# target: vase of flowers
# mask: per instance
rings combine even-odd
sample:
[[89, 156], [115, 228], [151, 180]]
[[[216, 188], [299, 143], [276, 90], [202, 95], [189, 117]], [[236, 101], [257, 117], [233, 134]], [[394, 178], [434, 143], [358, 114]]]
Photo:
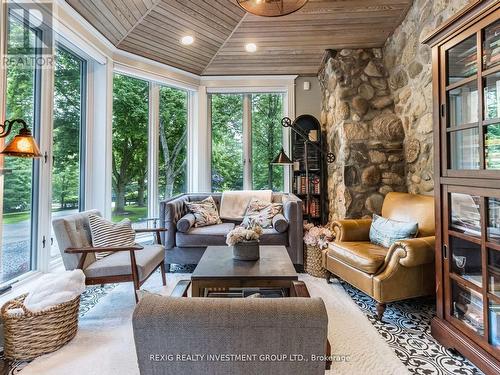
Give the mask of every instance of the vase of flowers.
[[228, 233], [227, 236], [226, 242], [228, 246], [232, 246], [233, 252], [233, 258], [236, 260], [254, 261], [259, 259], [260, 254], [259, 249], [259, 239], [262, 234], [262, 227], [255, 225], [247, 228], [241, 226], [237, 227]]
[[328, 248], [328, 244], [333, 240], [333, 233], [327, 227], [317, 226], [309, 223], [304, 225], [304, 242], [306, 246], [305, 249], [305, 268], [306, 272], [313, 276], [325, 278], [328, 277], [329, 273], [322, 265], [322, 251]]

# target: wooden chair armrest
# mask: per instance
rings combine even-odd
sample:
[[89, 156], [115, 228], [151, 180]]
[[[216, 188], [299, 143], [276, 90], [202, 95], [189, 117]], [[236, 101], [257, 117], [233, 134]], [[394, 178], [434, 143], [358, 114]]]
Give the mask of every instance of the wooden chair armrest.
[[176, 285], [170, 295], [172, 297], [187, 297], [187, 292], [192, 281], [188, 280], [180, 280]]
[[73, 248], [68, 248], [63, 252], [70, 254], [84, 253], [105, 252], [111, 251], [115, 252], [120, 251], [135, 251], [144, 249], [145, 248], [139, 245], [133, 245], [135, 246], [113, 247], [95, 247]]
[[309, 299], [310, 295], [307, 288], [305, 283], [302, 281], [294, 281], [292, 282], [291, 295], [293, 297], [305, 297]]
[[135, 229], [133, 230], [137, 233], [143, 233], [160, 232], [164, 232], [169, 230], [166, 228], [141, 228], [139, 229]]

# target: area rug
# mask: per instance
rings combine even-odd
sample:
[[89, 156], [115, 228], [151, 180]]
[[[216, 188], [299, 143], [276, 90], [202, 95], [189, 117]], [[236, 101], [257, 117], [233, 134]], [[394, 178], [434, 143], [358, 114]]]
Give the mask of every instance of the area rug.
[[414, 374], [451, 375], [479, 375], [483, 373], [469, 361], [457, 353], [448, 350], [438, 343], [432, 336], [430, 332], [430, 322], [435, 313], [435, 304], [434, 299], [424, 298], [414, 299], [388, 304], [382, 323], [376, 317], [375, 303], [373, 299], [347, 283], [341, 282], [342, 286], [385, 340], [405, 366]]
[[[36, 359], [22, 368], [21, 375], [88, 375], [139, 375], [138, 371], [131, 324], [132, 313], [135, 305], [131, 283], [116, 285], [80, 318], [78, 336], [64, 347], [55, 352]], [[349, 296], [340, 283], [327, 285], [323, 279], [318, 279], [308, 275], [301, 275], [298, 277], [305, 282], [312, 296], [318, 296], [324, 300], [329, 316], [328, 336], [332, 346], [332, 352], [337, 360], [330, 371], [326, 371], [325, 374], [355, 375], [360, 374], [404, 375], [410, 373], [362, 311]], [[167, 273], [167, 287], [162, 287], [160, 274], [156, 272], [143, 287], [151, 291], [168, 295], [178, 280], [190, 278], [190, 274]], [[168, 346], [168, 336], [164, 342]]]

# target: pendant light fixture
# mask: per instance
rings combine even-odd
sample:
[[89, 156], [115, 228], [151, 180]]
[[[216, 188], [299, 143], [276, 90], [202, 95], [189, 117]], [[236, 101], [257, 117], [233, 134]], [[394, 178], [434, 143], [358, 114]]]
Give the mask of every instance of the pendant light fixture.
[[259, 16], [270, 17], [277, 17], [287, 15], [295, 12], [304, 6], [309, 0], [237, 0], [239, 6], [249, 13]]

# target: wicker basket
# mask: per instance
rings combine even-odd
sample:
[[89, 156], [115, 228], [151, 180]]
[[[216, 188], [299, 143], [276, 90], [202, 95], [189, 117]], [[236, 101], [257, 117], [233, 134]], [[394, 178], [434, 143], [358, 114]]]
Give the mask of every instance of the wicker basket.
[[306, 245], [305, 250], [306, 255], [305, 260], [305, 269], [307, 273], [313, 276], [322, 278], [326, 278], [330, 272], [323, 268], [322, 263], [322, 251], [319, 247]]
[[[80, 300], [80, 296], [70, 301], [59, 304], [43, 311], [34, 313], [30, 311], [24, 306], [23, 302], [27, 294], [24, 294], [16, 298], [5, 303], [1, 309], [1, 314], [4, 324], [4, 353], [6, 358], [12, 360], [28, 360], [54, 351], [62, 347], [76, 335], [78, 324], [78, 317]], [[22, 309], [25, 313], [9, 313], [10, 309]]]

